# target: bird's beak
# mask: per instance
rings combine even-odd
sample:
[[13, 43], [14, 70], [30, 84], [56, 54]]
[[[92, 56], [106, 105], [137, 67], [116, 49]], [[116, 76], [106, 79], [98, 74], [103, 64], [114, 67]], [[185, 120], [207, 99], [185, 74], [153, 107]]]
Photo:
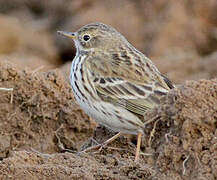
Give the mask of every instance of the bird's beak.
[[57, 32], [58, 34], [68, 37], [72, 39], [76, 39], [76, 34], [72, 32], [58, 31]]

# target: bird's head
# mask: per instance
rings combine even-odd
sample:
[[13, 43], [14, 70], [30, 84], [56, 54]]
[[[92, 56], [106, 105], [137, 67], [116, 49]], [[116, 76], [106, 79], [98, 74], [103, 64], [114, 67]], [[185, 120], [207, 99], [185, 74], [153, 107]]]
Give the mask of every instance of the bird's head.
[[100, 23], [93, 23], [84, 26], [80, 28], [77, 32], [72, 32], [58, 31], [58, 33], [74, 40], [77, 49], [80, 50], [88, 51], [92, 50], [97, 51], [108, 49], [113, 49], [114, 47], [118, 47], [119, 44], [123, 44], [126, 40], [124, 37], [113, 28], [107, 25]]

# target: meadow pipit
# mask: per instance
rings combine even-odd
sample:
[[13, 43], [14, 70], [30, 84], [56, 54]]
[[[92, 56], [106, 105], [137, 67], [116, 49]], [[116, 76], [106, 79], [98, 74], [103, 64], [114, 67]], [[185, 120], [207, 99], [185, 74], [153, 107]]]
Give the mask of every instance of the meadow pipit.
[[59, 31], [57, 32], [74, 40], [76, 47], [76, 56], [72, 62], [70, 78], [71, 85], [75, 98], [83, 110], [98, 123], [103, 125], [119, 133], [114, 136], [105, 142], [104, 144], [108, 144], [122, 134], [138, 134], [135, 161], [138, 159], [139, 155], [141, 139], [146, 122], [145, 121], [145, 112], [159, 104], [160, 97], [166, 94], [173, 86], [171, 82], [161, 74], [152, 62], [152, 61], [130, 44], [121, 34], [111, 27], [101, 23], [92, 23], [81, 28], [76, 32], [69, 32]]

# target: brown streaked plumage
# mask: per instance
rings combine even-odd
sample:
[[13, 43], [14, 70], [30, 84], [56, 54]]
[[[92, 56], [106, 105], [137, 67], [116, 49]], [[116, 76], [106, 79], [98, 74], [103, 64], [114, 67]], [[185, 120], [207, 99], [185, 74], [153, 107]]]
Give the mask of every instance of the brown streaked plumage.
[[72, 88], [77, 101], [85, 112], [99, 123], [120, 133], [105, 142], [106, 144], [117, 138], [121, 133], [138, 134], [137, 148], [135, 160], [138, 160], [141, 137], [145, 124], [145, 112], [159, 104], [159, 99], [169, 91], [173, 86], [171, 82], [164, 76], [160, 73], [151, 60], [135, 48], [119, 33], [111, 27], [100, 23], [93, 23], [85, 26], [74, 33], [62, 32], [63, 31], [58, 32], [73, 39], [76, 46], [77, 52], [72, 64], [70, 79]]

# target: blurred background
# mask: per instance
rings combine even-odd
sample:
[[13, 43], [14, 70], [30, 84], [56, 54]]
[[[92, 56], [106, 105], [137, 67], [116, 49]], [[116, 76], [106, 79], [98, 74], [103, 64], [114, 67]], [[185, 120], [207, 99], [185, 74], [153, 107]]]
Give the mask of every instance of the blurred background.
[[34, 70], [40, 69], [44, 71], [55, 68], [59, 68], [67, 75], [69, 71], [70, 64], [75, 54], [75, 49], [73, 43], [69, 40], [59, 36], [56, 32], [58, 30], [75, 31], [82, 26], [88, 23], [95, 22], [100, 22], [111, 25], [119, 31], [137, 48], [151, 58], [158, 68], [163, 73], [176, 83], [181, 83], [186, 80], [209, 79], [217, 77], [217, 0], [150, 0], [108, 0], [104, 1], [100, 0], [18, 0], [0, 0], [0, 60], [7, 60], [17, 64], [18, 68], [28, 67]]

